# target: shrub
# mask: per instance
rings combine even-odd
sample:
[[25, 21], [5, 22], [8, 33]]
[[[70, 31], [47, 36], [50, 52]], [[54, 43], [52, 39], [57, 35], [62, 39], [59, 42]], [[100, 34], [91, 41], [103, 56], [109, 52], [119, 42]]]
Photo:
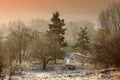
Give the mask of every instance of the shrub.
[[96, 61], [105, 65], [108, 67], [109, 66], [120, 67], [120, 32], [115, 32], [117, 33], [114, 33], [107, 37], [104, 42], [101, 43], [101, 42], [97, 44], [94, 45], [94, 47], [97, 53], [95, 56], [95, 59]]

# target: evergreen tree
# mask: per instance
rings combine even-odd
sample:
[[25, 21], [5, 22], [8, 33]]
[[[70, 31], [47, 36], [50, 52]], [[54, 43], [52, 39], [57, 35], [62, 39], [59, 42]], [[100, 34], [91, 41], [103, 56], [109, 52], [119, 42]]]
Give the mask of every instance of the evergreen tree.
[[64, 43], [64, 36], [63, 35], [65, 34], [65, 30], [67, 29], [63, 29], [64, 24], [65, 26], [64, 19], [60, 19], [59, 16], [60, 18], [59, 12], [55, 12], [54, 14], [53, 12], [53, 16], [51, 20], [51, 22], [53, 23], [49, 24], [49, 29], [51, 29], [47, 32], [51, 34], [51, 33], [55, 35], [56, 35], [56, 40], [58, 40], [61, 46], [66, 46], [66, 43]]
[[64, 19], [60, 19], [59, 16], [60, 18], [59, 12], [55, 12], [54, 14], [53, 12], [53, 16], [51, 20], [51, 24], [49, 24], [49, 32], [48, 30], [46, 34], [49, 42], [50, 43], [54, 43], [52, 44], [57, 47], [54, 47], [56, 49], [52, 49], [51, 54], [53, 58], [55, 65], [56, 63], [56, 59], [64, 58], [63, 57], [64, 55], [62, 54], [64, 54], [62, 50], [61, 52], [61, 47], [67, 46], [66, 45], [65, 41], [64, 43], [64, 38], [65, 30], [67, 30], [63, 28], [64, 24], [65, 26]]
[[89, 48], [89, 39], [88, 34], [87, 27], [83, 28], [81, 26], [80, 31], [80, 33], [78, 33], [79, 37], [78, 41], [77, 42], [76, 46], [81, 48], [83, 50], [88, 50]]

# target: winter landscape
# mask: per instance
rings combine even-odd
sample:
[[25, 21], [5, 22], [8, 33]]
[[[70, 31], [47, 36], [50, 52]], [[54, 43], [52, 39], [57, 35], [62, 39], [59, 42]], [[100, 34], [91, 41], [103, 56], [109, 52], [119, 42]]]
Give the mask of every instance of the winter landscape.
[[120, 80], [120, 0], [0, 0], [0, 80]]

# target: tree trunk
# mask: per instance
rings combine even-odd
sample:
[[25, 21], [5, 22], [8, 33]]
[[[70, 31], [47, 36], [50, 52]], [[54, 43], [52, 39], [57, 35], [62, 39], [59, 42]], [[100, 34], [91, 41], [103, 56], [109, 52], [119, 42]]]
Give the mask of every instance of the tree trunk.
[[43, 70], [46, 70], [46, 64], [43, 64]]
[[54, 60], [54, 64], [57, 64], [57, 62], [55, 58]]
[[46, 60], [43, 60], [43, 70], [46, 70], [47, 64]]
[[19, 70], [20, 72], [18, 73], [22, 74], [22, 53], [20, 51], [19, 56], [19, 65], [20, 69]]
[[19, 55], [19, 64], [21, 68], [22, 61], [22, 57], [20, 56], [22, 56], [20, 52]]

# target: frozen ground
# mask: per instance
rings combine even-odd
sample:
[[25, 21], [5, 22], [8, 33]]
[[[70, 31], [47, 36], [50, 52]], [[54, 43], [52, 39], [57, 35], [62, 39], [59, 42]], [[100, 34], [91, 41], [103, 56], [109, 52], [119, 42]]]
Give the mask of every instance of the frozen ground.
[[[102, 80], [100, 79], [99, 78], [99, 76], [95, 76], [95, 74], [89, 73], [89, 71], [85, 69], [81, 69], [83, 68], [72, 71], [46, 71], [48, 72], [42, 71], [27, 71], [23, 72], [21, 76], [19, 76], [17, 75], [12, 77], [13, 80]], [[4, 80], [9, 80], [7, 78]], [[103, 80], [105, 79], [101, 79]], [[107, 80], [109, 80], [108, 78]]]
[[[45, 71], [38, 69], [33, 70], [31, 69], [27, 69], [23, 71], [21, 75], [17, 75], [19, 74], [12, 76], [12, 80], [120, 80], [120, 73], [118, 70], [117, 72], [119, 73], [113, 72], [116, 74], [112, 75], [111, 76], [110, 72], [107, 72], [103, 74], [98, 73], [98, 74], [95, 73], [99, 71], [95, 70], [90, 70], [83, 68], [78, 68], [75, 70], [63, 70], [56, 68], [58, 69], [53, 70], [49, 70]], [[112, 76], [116, 76], [117, 75], [116, 79], [112, 79]], [[7, 76], [5, 80], [8, 80]]]

